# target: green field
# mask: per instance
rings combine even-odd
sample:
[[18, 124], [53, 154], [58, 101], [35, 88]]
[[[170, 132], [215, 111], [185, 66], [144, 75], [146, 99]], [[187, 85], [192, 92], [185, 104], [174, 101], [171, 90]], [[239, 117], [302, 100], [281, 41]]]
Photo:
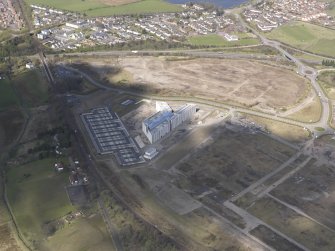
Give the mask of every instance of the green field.
[[0, 81], [0, 111], [3, 110], [7, 109], [10, 107], [14, 106], [18, 103], [18, 99], [16, 95], [13, 87], [8, 79], [3, 80], [2, 78]]
[[8, 198], [19, 228], [21, 232], [28, 241], [37, 245], [46, 237], [43, 231], [43, 226], [44, 224], [57, 219], [65, 215], [74, 210], [70, 203], [66, 193], [65, 186], [67, 182], [68, 173], [59, 174], [54, 172], [53, 165], [56, 160], [54, 159], [43, 159], [43, 160], [32, 162], [28, 164], [11, 168], [8, 172], [7, 177], [7, 189]]
[[48, 99], [48, 84], [45, 80], [40, 71], [41, 70], [36, 69], [36, 70], [25, 71], [14, 76], [10, 81], [7, 77], [5, 80], [1, 79], [0, 82], [0, 111], [5, 110], [18, 104], [19, 100], [18, 96], [23, 100], [24, 104], [30, 106], [30, 107], [37, 106], [44, 104]]
[[23, 115], [20, 110], [19, 110], [15, 108], [13, 109], [7, 109], [6, 111], [0, 112], [0, 149], [4, 149], [4, 148], [9, 146], [18, 136], [20, 132], [22, 126], [24, 122], [24, 118]]
[[187, 43], [192, 45], [199, 46], [223, 47], [237, 46], [254, 45], [259, 43], [258, 39], [248, 36], [240, 37], [241, 39], [237, 41], [233, 41], [229, 42], [219, 35], [215, 34], [211, 34], [207, 35], [204, 35], [192, 36], [188, 38]]
[[326, 71], [319, 74], [318, 79], [319, 84], [321, 85], [323, 89], [326, 93], [329, 98], [334, 99], [335, 99], [335, 71]]
[[13, 83], [18, 93], [22, 99], [25, 105], [32, 107], [41, 105], [45, 103], [48, 99], [48, 84], [45, 80], [39, 68], [34, 70], [28, 70], [21, 73], [13, 77]]
[[181, 6], [168, 3], [162, 0], [143, 0], [138, 2], [116, 6], [112, 6], [104, 4], [98, 0], [46, 0], [25, 0], [29, 4], [36, 4], [43, 5], [65, 10], [76, 12], [80, 12], [85, 14], [89, 16], [103, 16], [114, 15], [137, 14], [144, 13], [167, 12], [176, 12], [182, 10]]
[[11, 33], [7, 30], [3, 30], [1, 31], [0, 29], [0, 41], [6, 40], [10, 38], [11, 37]]
[[74, 221], [70, 224], [59, 230], [51, 237], [45, 245], [49, 251], [111, 251], [115, 251], [112, 240], [107, 232], [105, 224], [99, 214], [97, 214], [92, 217], [86, 218], [80, 218]]
[[293, 23], [287, 24], [279, 27], [271, 32], [266, 34], [267, 38], [273, 39], [303, 50], [322, 55], [335, 57], [335, 30], [333, 30], [319, 26], [307, 23], [299, 22], [295, 22]]

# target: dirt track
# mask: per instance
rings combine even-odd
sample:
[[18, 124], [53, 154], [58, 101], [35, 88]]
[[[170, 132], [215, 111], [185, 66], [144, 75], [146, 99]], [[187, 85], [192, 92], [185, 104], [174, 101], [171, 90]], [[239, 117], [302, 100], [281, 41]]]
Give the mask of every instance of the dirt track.
[[218, 100], [234, 102], [248, 106], [257, 106], [264, 109], [270, 108], [289, 107], [293, 106], [307, 95], [308, 87], [307, 82], [292, 71], [259, 63], [241, 60], [208, 59], [176, 60], [170, 61], [163, 58], [147, 57], [141, 58], [129, 57], [121, 59], [119, 63], [124, 69], [132, 75], [133, 82], [151, 86], [161, 93], [167, 93], [177, 95], [189, 95], [210, 97]]

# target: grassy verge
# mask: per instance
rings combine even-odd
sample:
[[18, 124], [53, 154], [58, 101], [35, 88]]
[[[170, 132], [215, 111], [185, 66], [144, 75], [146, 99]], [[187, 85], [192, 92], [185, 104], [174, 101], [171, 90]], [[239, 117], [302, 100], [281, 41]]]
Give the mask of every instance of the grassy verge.
[[244, 53], [249, 54], [271, 55], [276, 56], [274, 55], [279, 55], [279, 52], [273, 48], [269, 46], [261, 45], [257, 45], [259, 46], [247, 47], [238, 48], [232, 47], [213, 48], [208, 50], [213, 51], [222, 51], [222, 50], [227, 53], [237, 53], [242, 54]]
[[278, 40], [294, 47], [314, 53], [329, 56], [335, 57], [335, 52], [334, 48], [335, 40], [335, 30], [330, 29], [308, 23], [300, 22], [295, 22], [287, 24], [275, 29], [271, 32], [266, 34], [267, 38]]
[[191, 45], [198, 46], [220, 47], [243, 46], [250, 45], [255, 45], [259, 43], [258, 39], [254, 38], [250, 36], [246, 36], [240, 37], [239, 35], [240, 39], [237, 41], [228, 41], [221, 36], [216, 34], [210, 34], [208, 35], [204, 35], [192, 36], [187, 39], [187, 43]]
[[318, 81], [327, 95], [330, 99], [335, 99], [335, 71], [323, 71], [318, 77]]
[[246, 115], [246, 117], [257, 124], [263, 125], [269, 132], [286, 140], [292, 142], [301, 142], [307, 140], [309, 137], [309, 132], [305, 130], [301, 127], [284, 123], [265, 118], [260, 117], [251, 115]]
[[315, 122], [319, 121], [322, 111], [322, 107], [319, 99], [318, 98], [314, 98], [312, 102], [309, 105], [302, 109], [294, 113], [289, 115], [288, 118], [291, 118], [298, 121], [310, 123], [311, 122]]

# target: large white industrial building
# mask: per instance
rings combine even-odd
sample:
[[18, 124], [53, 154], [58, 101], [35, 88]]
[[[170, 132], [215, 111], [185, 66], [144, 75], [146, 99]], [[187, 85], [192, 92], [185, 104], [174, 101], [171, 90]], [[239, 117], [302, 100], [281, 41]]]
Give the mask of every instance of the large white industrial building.
[[193, 104], [186, 104], [181, 107], [173, 112], [169, 105], [164, 102], [157, 102], [156, 107], [157, 113], [146, 119], [142, 123], [142, 129], [144, 133], [152, 144], [162, 138], [184, 122], [191, 120], [196, 112], [196, 106]]

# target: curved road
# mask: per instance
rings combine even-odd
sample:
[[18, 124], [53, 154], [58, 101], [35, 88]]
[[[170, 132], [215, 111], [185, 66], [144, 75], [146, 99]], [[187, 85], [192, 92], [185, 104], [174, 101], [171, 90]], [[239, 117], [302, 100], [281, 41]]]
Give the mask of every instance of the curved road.
[[[106, 86], [93, 79], [85, 73], [70, 67], [65, 67], [68, 69], [76, 72], [82, 75], [99, 88], [116, 91], [121, 91], [136, 96], [141, 96], [145, 98], [158, 99], [172, 100], [187, 101], [219, 108], [231, 109], [236, 111], [259, 116], [266, 118], [271, 119], [289, 124], [300, 126], [309, 129], [316, 137], [325, 134], [334, 133], [334, 129], [329, 126], [328, 122], [331, 117], [331, 102], [325, 94], [317, 82], [318, 71], [315, 69], [306, 65], [300, 60], [282, 48], [283, 45], [280, 42], [267, 39], [256, 30], [251, 27], [239, 16], [238, 17], [242, 24], [260, 38], [262, 44], [272, 47], [279, 51], [283, 57], [292, 62], [297, 66], [297, 73], [310, 80], [311, 84], [317, 95], [320, 99], [322, 107], [322, 113], [319, 121], [312, 123], [306, 123], [297, 121], [283, 117], [277, 114], [273, 114], [251, 110], [246, 108], [231, 106], [213, 101], [197, 98], [175, 97], [162, 97], [139, 94], [135, 92], [122, 90]], [[68, 53], [63, 55], [72, 55], [76, 56], [85, 55], [93, 55], [97, 56], [101, 55], [120, 56], [134, 56], [161, 54], [177, 54], [189, 56], [221, 58], [239, 58], [262, 59], [274, 59], [278, 58], [277, 56], [255, 55], [232, 53], [223, 53], [215, 51], [193, 50], [186, 50], [178, 51], [174, 50], [158, 51], [152, 51], [148, 50], [146, 51], [133, 52], [129, 51], [105, 51], [95, 52], [73, 53]], [[325, 129], [325, 131], [321, 132], [314, 129], [317, 127], [321, 127]]]
[[[334, 133], [334, 130], [328, 125], [328, 121], [332, 116], [330, 106], [331, 102], [325, 94], [320, 86], [317, 82], [318, 71], [311, 67], [306, 65], [300, 60], [282, 48], [284, 45], [277, 41], [270, 40], [266, 38], [262, 35], [255, 29], [249, 26], [243, 19], [240, 15], [236, 15], [244, 27], [251, 30], [261, 40], [264, 45], [271, 46], [277, 50], [285, 57], [290, 61], [296, 64], [297, 68], [297, 73], [309, 79], [313, 88], [317, 94], [320, 98], [321, 103], [322, 107], [322, 113], [319, 121], [313, 124], [316, 127], [322, 127], [326, 130], [321, 134], [330, 133]], [[312, 131], [314, 131], [316, 136], [322, 133], [315, 131], [315, 127]]]

